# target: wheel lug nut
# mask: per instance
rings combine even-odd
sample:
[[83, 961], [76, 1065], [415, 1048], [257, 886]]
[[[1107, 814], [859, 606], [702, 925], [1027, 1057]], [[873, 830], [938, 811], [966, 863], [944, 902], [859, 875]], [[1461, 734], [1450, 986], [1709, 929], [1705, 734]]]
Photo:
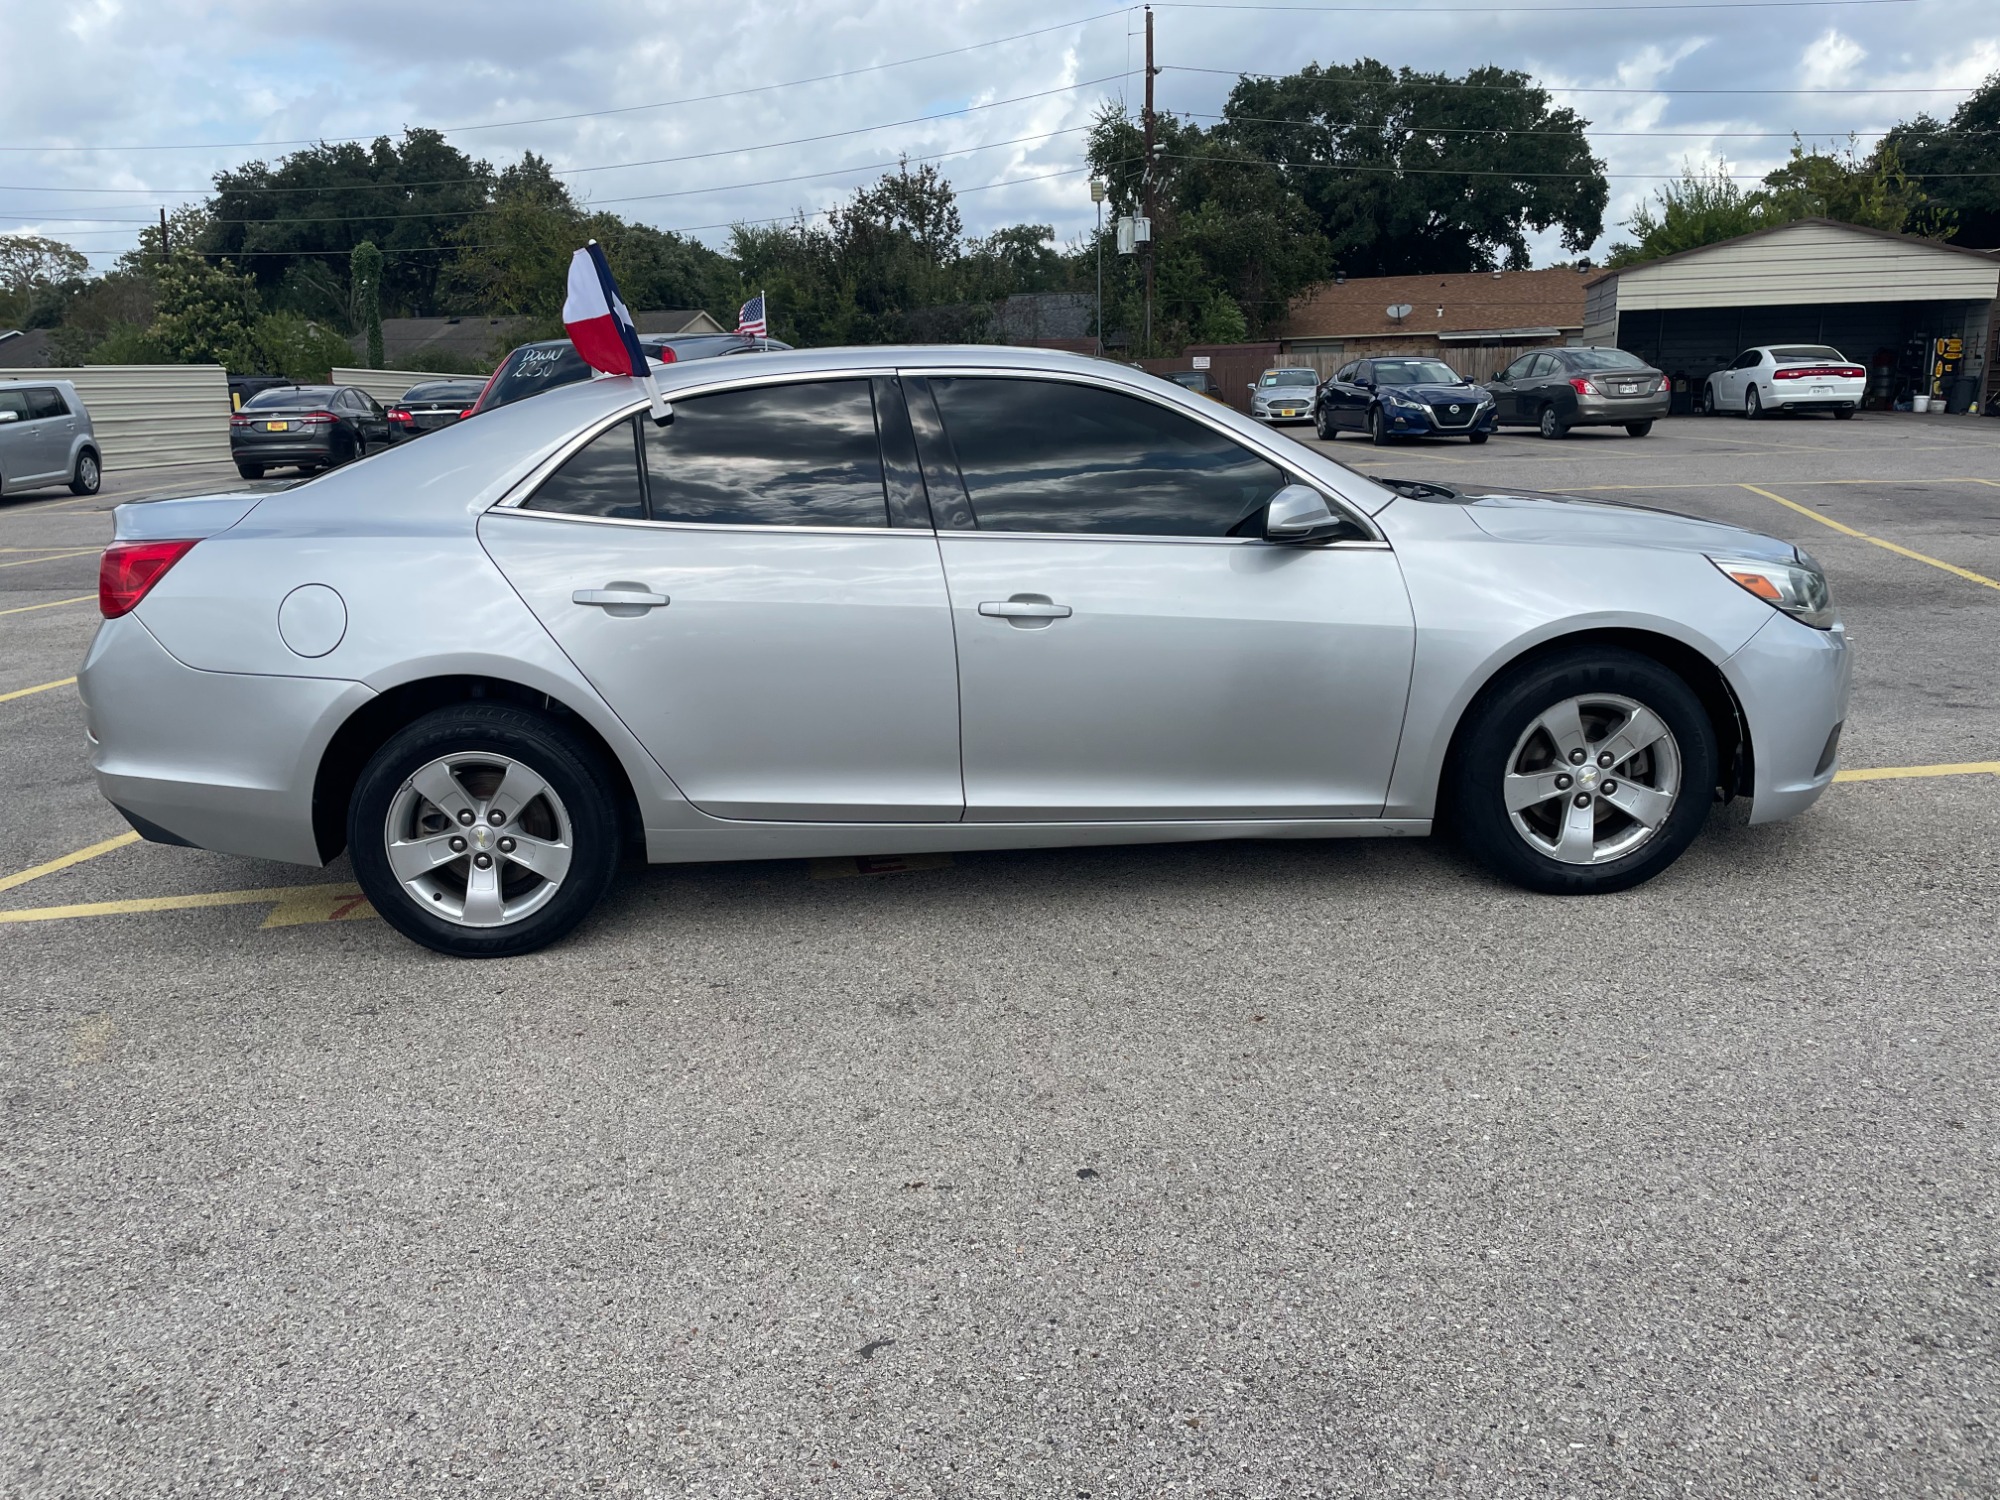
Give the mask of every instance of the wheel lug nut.
[[1571, 751], [1568, 757], [1573, 764], [1582, 764], [1586, 758], [1586, 753], [1583, 749], [1579, 748]]
[[516, 841], [512, 838], [503, 838], [498, 841], [498, 848], [503, 853], [513, 853], [516, 847]]
[[474, 861], [475, 865], [481, 869], [488, 869], [492, 864], [492, 856], [482, 853], [475, 856]]
[[1600, 767], [1608, 769], [1613, 763], [1613, 757], [1609, 751], [1600, 753], [1598, 757], [1598, 763]]
[[469, 825], [473, 823], [475, 819], [474, 813], [468, 809], [460, 811], [457, 815], [458, 821], [463, 825]]
[[1617, 784], [1615, 781], [1607, 780], [1602, 783], [1601, 792], [1604, 795], [1609, 796], [1617, 790]]
[[499, 809], [494, 809], [488, 813], [488, 821], [496, 827], [506, 822], [506, 815], [504, 811]]
[[1573, 778], [1566, 774], [1558, 774], [1554, 780], [1555, 787], [1559, 790], [1568, 790], [1573, 783]]
[[1579, 792], [1573, 801], [1576, 807], [1581, 808], [1588, 807], [1591, 802], [1591, 798], [1589, 794]]
[[450, 848], [455, 852], [464, 852], [467, 847], [467, 842], [463, 837], [455, 836], [449, 841]]

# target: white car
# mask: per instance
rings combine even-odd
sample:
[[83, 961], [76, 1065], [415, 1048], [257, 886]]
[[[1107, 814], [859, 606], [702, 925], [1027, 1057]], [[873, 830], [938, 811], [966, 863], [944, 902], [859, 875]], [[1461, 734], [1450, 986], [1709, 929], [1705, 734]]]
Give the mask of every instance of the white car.
[[1836, 418], [1849, 419], [1860, 405], [1867, 385], [1867, 370], [1830, 346], [1811, 344], [1757, 346], [1741, 353], [1729, 366], [1707, 377], [1700, 404], [1704, 416], [1735, 411], [1754, 419], [1770, 412], [1831, 411]]

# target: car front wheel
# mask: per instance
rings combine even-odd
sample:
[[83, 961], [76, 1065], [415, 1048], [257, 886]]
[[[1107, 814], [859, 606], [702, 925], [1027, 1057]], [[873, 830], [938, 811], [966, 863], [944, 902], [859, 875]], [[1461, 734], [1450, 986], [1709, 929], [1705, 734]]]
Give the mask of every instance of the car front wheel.
[[1490, 434], [1481, 430], [1468, 434], [1469, 443], [1473, 445], [1480, 445], [1487, 442]]
[[1369, 430], [1372, 443], [1379, 447], [1388, 446], [1391, 440], [1384, 415], [1380, 405], [1370, 408], [1369, 419]]
[[536, 951], [570, 932], [607, 890], [621, 856], [618, 804], [607, 769], [579, 737], [552, 718], [504, 704], [470, 704], [436, 711], [399, 731], [368, 761], [349, 804], [348, 839], [356, 879], [379, 914], [407, 937], [438, 952], [461, 957], [501, 957]]
[[1337, 432], [1330, 425], [1326, 410], [1323, 406], [1316, 409], [1314, 415], [1314, 423], [1316, 434], [1322, 441], [1335, 441]]
[[1716, 780], [1717, 748], [1714, 730], [1700, 702], [1679, 676], [1648, 657], [1610, 647], [1590, 647], [1542, 659], [1501, 677], [1477, 702], [1455, 753], [1448, 784], [1450, 813], [1467, 850], [1496, 874], [1529, 889], [1558, 895], [1610, 892], [1638, 885], [1672, 864], [1694, 839], [1706, 818]]
[[1706, 417], [1712, 417], [1717, 415], [1718, 409], [1716, 401], [1714, 388], [1712, 384], [1705, 384], [1703, 388], [1700, 403], [1701, 414]]
[[1763, 406], [1756, 387], [1752, 384], [1747, 391], [1745, 401], [1745, 414], [1747, 418], [1754, 420], [1763, 417]]

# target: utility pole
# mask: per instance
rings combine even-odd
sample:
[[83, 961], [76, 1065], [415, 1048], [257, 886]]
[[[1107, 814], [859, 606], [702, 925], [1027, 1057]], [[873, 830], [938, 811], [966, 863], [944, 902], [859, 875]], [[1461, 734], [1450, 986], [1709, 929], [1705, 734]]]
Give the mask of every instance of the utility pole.
[[1143, 125], [1144, 155], [1142, 166], [1143, 215], [1149, 228], [1144, 250], [1144, 344], [1148, 357], [1153, 353], [1152, 324], [1154, 289], [1154, 242], [1150, 231], [1155, 209], [1154, 181], [1156, 169], [1154, 144], [1155, 132], [1154, 97], [1154, 17], [1149, 4], [1145, 9], [1145, 81]]
[[1102, 277], [1103, 267], [1103, 204], [1107, 189], [1103, 179], [1093, 175], [1090, 182], [1091, 197], [1096, 208], [1097, 228], [1096, 243], [1096, 351], [1099, 357], [1103, 357], [1104, 349]]
[[170, 255], [169, 229], [166, 209], [162, 206], [160, 210], [160, 224], [162, 253], [161, 260], [163, 266], [167, 261]]

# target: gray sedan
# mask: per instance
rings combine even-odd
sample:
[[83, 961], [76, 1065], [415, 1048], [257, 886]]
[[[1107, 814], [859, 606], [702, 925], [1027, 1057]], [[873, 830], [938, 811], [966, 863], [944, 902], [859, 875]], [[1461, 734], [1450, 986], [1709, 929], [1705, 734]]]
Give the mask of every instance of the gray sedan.
[[1672, 395], [1670, 378], [1634, 354], [1612, 347], [1581, 346], [1538, 350], [1517, 359], [1486, 385], [1497, 405], [1499, 423], [1536, 426], [1544, 438], [1559, 439], [1577, 426], [1622, 426], [1630, 436], [1645, 437], [1656, 420], [1670, 414]]
[[420, 944], [467, 957], [528, 952], [570, 931], [606, 891], [627, 849], [666, 862], [1265, 837], [1416, 836], [1448, 824], [1491, 870], [1539, 892], [1617, 891], [1658, 874], [1693, 840], [1715, 798], [1749, 798], [1753, 824], [1803, 812], [1831, 781], [1850, 679], [1847, 645], [1819, 565], [1788, 543], [1701, 521], [1569, 498], [1378, 484], [1225, 408], [1134, 369], [1039, 350], [820, 350], [670, 367], [664, 425], [629, 379], [581, 381], [279, 494], [232, 494], [122, 506], [103, 568], [103, 623], [79, 674], [100, 788], [148, 839], [315, 865], [343, 852], [381, 915]]

